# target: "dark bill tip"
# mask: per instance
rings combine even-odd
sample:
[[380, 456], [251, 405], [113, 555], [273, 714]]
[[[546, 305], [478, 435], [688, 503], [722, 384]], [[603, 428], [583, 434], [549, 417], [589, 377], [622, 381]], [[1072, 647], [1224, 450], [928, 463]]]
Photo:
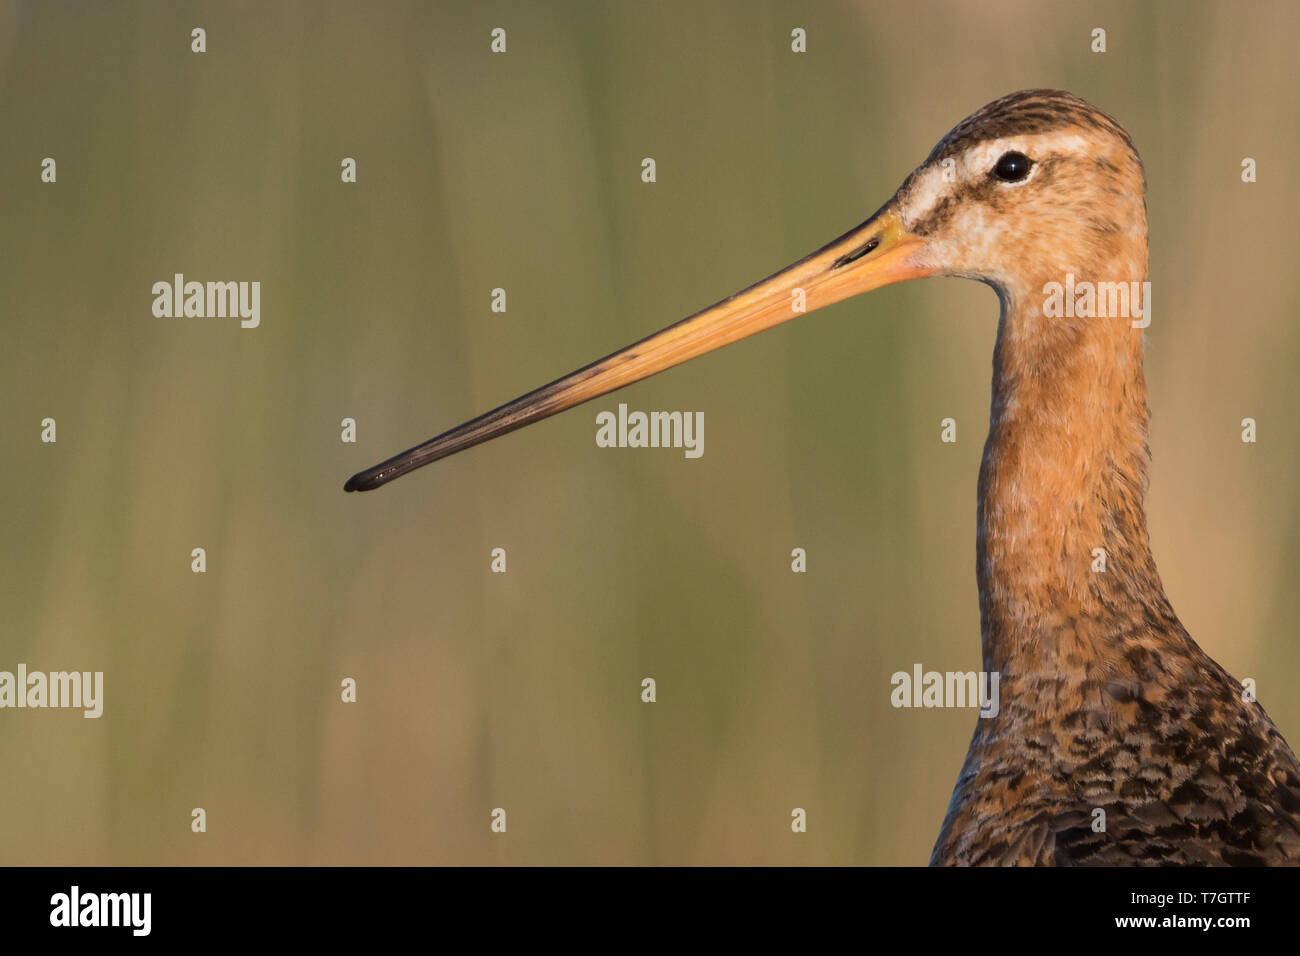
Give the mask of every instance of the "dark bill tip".
[[344, 492], [367, 491], [373, 490], [418, 466], [410, 463], [408, 458], [402, 468], [388, 462], [357, 473], [348, 479], [344, 486]]

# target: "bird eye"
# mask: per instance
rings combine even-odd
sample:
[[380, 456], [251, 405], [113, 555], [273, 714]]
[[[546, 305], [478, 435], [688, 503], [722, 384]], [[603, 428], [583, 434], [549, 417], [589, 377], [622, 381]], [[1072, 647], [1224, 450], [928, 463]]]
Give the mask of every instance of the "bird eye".
[[1024, 180], [1028, 175], [1033, 162], [1023, 153], [1013, 151], [1003, 154], [999, 159], [993, 170], [993, 175], [1005, 182], [1018, 182]]

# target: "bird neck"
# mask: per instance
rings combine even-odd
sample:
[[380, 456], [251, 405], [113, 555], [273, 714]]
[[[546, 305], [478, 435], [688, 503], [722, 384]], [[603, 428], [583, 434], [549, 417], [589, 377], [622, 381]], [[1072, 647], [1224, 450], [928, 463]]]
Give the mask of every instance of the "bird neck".
[[[1048, 284], [1065, 278], [1057, 275], [998, 289], [1002, 310], [995, 352], [990, 428], [979, 477], [977, 561], [985, 669], [1004, 673], [1057, 675], [1082, 670], [1080, 662], [1112, 660], [1124, 641], [1126, 613], [1157, 605], [1167, 607], [1150, 550], [1143, 502], [1148, 470], [1146, 390], [1142, 367], [1142, 332], [1131, 317], [1049, 317], [1044, 315]], [[1074, 277], [1077, 282], [1122, 278], [1127, 258]], [[1140, 263], [1140, 280], [1145, 280], [1145, 256]]]

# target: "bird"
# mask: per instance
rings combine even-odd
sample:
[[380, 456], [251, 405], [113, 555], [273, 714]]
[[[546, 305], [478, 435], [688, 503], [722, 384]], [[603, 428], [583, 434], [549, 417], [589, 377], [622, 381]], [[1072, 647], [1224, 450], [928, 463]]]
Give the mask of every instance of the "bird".
[[1145, 170], [1132, 139], [1118, 122], [1077, 95], [1034, 88], [1002, 96], [956, 124], [877, 212], [818, 251], [712, 306], [349, 478], [345, 491], [370, 491], [414, 470], [801, 315], [885, 285], [932, 276], [957, 276], [993, 287], [1001, 306], [993, 357], [989, 428], [977, 479], [976, 562], [983, 668], [1000, 676], [1000, 707], [979, 718], [929, 861], [932, 866], [997, 865], [1300, 865], [1300, 763], [1258, 700], [1193, 641], [1170, 605], [1152, 555], [1144, 506], [1150, 457], [1143, 349], [1150, 308]]

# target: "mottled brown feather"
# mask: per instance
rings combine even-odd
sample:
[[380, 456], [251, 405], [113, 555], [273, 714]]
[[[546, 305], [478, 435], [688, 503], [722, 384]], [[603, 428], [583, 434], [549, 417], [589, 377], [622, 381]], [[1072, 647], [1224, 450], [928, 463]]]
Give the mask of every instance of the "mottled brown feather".
[[[1069, 131], [1085, 138], [1089, 155], [1044, 156], [1034, 188], [1014, 192], [980, 180], [957, 184], [913, 226], [953, 256], [945, 271], [984, 279], [997, 287], [1004, 306], [995, 353], [990, 431], [980, 472], [977, 547], [984, 667], [1001, 673], [1001, 708], [996, 717], [979, 720], [930, 862], [937, 865], [1259, 865], [1300, 863], [1300, 763], [1259, 703], [1245, 700], [1242, 686], [1204, 653], [1183, 628], [1165, 595], [1149, 546], [1144, 505], [1148, 463], [1146, 390], [1142, 370], [1142, 333], [1123, 320], [1044, 321], [1040, 289], [1068, 268], [1084, 280], [1146, 279], [1147, 259], [1143, 173], [1133, 141], [1118, 123], [1072, 94], [1034, 89], [1004, 97], [957, 124], [900, 190], [896, 201], [906, 206], [927, 167], [993, 139]], [[972, 240], [961, 235], [962, 217], [975, 205], [1013, 222], [1000, 262], [967, 265], [961, 260]], [[1106, 572], [1092, 571], [1092, 551], [1101, 546], [1109, 558]], [[1093, 830], [1098, 809], [1106, 814], [1104, 831]]]

